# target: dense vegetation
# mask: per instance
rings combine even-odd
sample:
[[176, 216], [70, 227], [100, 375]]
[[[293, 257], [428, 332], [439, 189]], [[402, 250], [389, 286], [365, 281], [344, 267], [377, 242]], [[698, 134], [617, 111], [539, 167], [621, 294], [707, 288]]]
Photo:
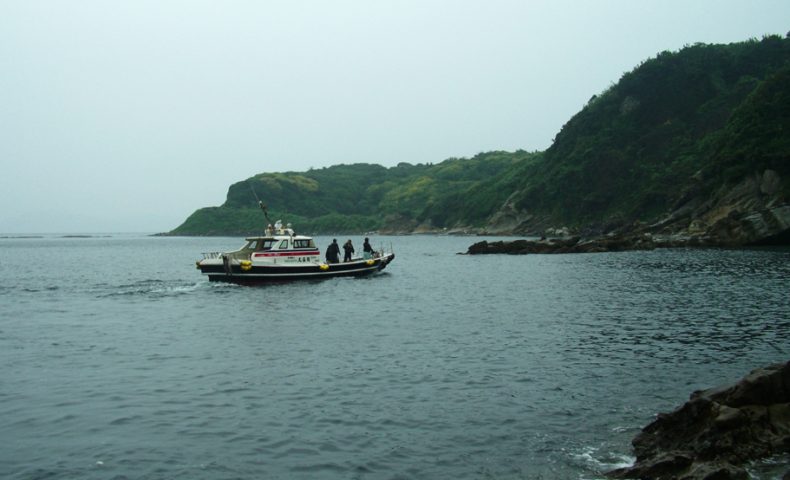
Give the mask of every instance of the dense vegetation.
[[[258, 207], [258, 198], [265, 203], [272, 219], [279, 218], [292, 223], [300, 230], [313, 233], [358, 232], [380, 229], [386, 225], [410, 231], [421, 223], [440, 228], [470, 219], [479, 224], [510, 194], [504, 189], [493, 189], [507, 170], [540, 155], [521, 151], [512, 153], [504, 152], [482, 153], [470, 159], [449, 159], [437, 164], [417, 164], [402, 163], [391, 168], [368, 164], [339, 165], [305, 172], [263, 173], [232, 185], [229, 189], [226, 202], [222, 206], [199, 209], [172, 233], [181, 234], [253, 233], [262, 229], [264, 218]], [[470, 191], [475, 192], [487, 186], [486, 204], [474, 206], [465, 212], [450, 207]]]
[[488, 152], [469, 159], [449, 159], [437, 164], [413, 165], [406, 163], [390, 168], [369, 164], [341, 165], [304, 172], [263, 173], [230, 186], [225, 205], [198, 210], [172, 233], [179, 234], [247, 233], [260, 230], [262, 220], [255, 193], [268, 205], [273, 217], [282, 218], [311, 233], [355, 232], [387, 228], [404, 232], [418, 228], [450, 228], [483, 227], [506, 203], [531, 216], [535, 230], [552, 224], [605, 229], [605, 225], [654, 220], [669, 211], [691, 184], [710, 191], [767, 168], [777, 171], [782, 179], [784, 193], [790, 190], [790, 38], [771, 37], [728, 45], [693, 45], [676, 52], [663, 52], [639, 65], [606, 91], [591, 98], [587, 105], [564, 125], [547, 152]]
[[515, 200], [519, 207], [545, 215], [555, 221], [578, 225], [608, 222], [650, 221], [666, 212], [700, 172], [708, 179], [706, 188], [714, 188], [725, 182], [734, 182], [746, 173], [770, 167], [786, 178], [790, 148], [788, 63], [790, 59], [790, 40], [777, 37], [768, 37], [762, 40], [728, 45], [694, 45], [676, 53], [664, 52], [624, 75], [619, 82], [601, 95], [592, 97], [587, 106], [565, 125], [545, 154], [545, 163], [523, 176]]

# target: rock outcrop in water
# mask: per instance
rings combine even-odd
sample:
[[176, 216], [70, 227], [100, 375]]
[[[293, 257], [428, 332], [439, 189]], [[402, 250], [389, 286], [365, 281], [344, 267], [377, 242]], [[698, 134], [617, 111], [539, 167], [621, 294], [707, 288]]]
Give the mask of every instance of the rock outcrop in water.
[[[692, 393], [688, 402], [672, 413], [662, 414], [631, 441], [637, 458], [634, 466], [609, 472], [610, 478], [656, 480], [744, 480], [750, 478], [743, 466], [747, 462], [790, 451], [790, 362], [755, 370], [735, 384]], [[783, 478], [790, 478], [789, 470]]]
[[635, 235], [633, 236], [609, 236], [586, 240], [577, 237], [544, 239], [537, 241], [524, 240], [487, 242], [483, 241], [474, 244], [468, 248], [467, 254], [492, 254], [496, 253], [517, 254], [550, 253], [587, 253], [613, 251], [644, 250], [652, 250], [657, 246], [650, 235]]

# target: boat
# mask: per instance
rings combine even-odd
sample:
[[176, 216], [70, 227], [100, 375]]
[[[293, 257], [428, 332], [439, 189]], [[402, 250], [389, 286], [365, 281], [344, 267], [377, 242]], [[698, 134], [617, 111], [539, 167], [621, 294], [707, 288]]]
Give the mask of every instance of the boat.
[[347, 262], [329, 263], [321, 259], [321, 254], [312, 237], [295, 234], [291, 225], [283, 227], [281, 221], [277, 221], [273, 227], [268, 226], [263, 236], [247, 237], [244, 245], [239, 250], [224, 252], [211, 252], [203, 253], [203, 259], [196, 262], [197, 268], [212, 281], [217, 281], [244, 284], [312, 279], [320, 279], [345, 276], [360, 276], [373, 274], [382, 270], [395, 259], [394, 251], [382, 249], [356, 257]]

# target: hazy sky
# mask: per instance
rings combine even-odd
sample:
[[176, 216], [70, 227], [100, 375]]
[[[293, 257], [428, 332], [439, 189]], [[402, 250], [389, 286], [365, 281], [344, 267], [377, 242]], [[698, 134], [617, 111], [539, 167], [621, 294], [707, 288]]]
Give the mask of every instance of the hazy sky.
[[173, 229], [197, 208], [222, 204], [229, 184], [259, 173], [363, 162], [392, 166], [400, 162], [437, 163], [449, 157], [469, 157], [486, 150], [544, 150], [564, 123], [594, 94], [598, 94], [646, 58], [696, 42], [726, 43], [790, 31], [790, 0], [606, 0], [594, 1], [334, 0], [330, 1], [0, 0], [0, 234], [46, 232], [158, 232]]

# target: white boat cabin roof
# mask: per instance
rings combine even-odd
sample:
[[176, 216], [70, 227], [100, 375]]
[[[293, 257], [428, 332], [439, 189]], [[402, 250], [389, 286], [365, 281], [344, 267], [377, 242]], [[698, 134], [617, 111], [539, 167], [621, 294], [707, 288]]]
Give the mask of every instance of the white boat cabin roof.
[[317, 248], [312, 237], [300, 235], [294, 235], [293, 229], [287, 228], [282, 228], [275, 231], [267, 229], [268, 235], [249, 237], [244, 238], [247, 242], [243, 249], [256, 251], [267, 250], [304, 249], [315, 249]]

